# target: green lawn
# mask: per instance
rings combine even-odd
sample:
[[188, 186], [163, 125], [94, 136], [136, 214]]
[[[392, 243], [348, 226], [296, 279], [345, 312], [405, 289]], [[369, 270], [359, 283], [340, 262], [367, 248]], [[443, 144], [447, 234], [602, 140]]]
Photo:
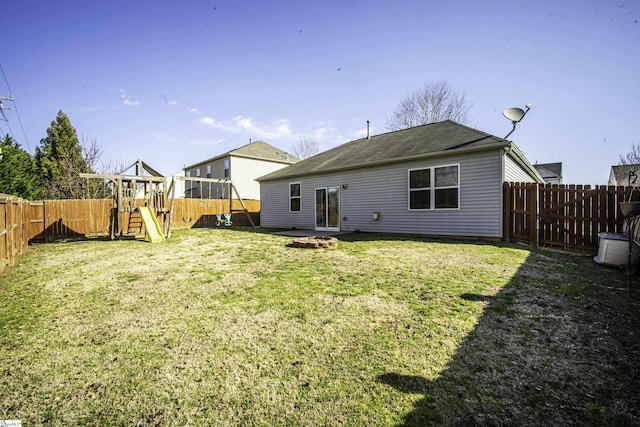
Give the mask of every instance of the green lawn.
[[374, 234], [340, 235], [338, 249], [313, 250], [289, 247], [293, 238], [239, 229], [196, 229], [174, 232], [170, 240], [156, 245], [138, 241], [77, 241], [36, 246], [0, 282], [0, 391], [0, 419], [20, 419], [24, 425], [472, 425], [627, 425], [640, 423], [640, 278], [635, 277], [636, 295], [630, 298], [624, 273], [597, 265], [589, 258], [495, 243], [439, 240]]

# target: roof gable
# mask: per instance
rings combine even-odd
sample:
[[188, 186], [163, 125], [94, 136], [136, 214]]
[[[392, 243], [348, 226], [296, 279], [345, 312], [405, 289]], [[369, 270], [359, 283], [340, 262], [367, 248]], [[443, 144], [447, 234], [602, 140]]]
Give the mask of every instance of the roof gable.
[[258, 159], [271, 160], [283, 162], [292, 163], [299, 161], [297, 157], [267, 143], [263, 141], [256, 141], [228, 152], [229, 155], [244, 157], [249, 157]]
[[506, 140], [452, 121], [448, 120], [442, 122], [434, 123], [382, 134], [352, 141], [346, 143], [259, 178], [258, 182], [289, 177], [334, 171], [416, 159], [450, 151], [456, 151], [474, 148], [497, 148], [511, 145], [511, 142]]
[[[163, 175], [159, 172], [154, 169], [146, 163], [139, 158], [137, 161], [124, 169], [118, 174], [123, 175], [132, 175], [143, 176], [147, 175], [157, 177], [163, 177]], [[131, 173], [126, 174], [130, 171]]]
[[562, 178], [562, 162], [556, 162], [558, 163], [553, 163], [537, 164], [537, 162], [534, 166], [543, 177], [549, 178], [553, 177]]
[[263, 141], [255, 141], [227, 152], [205, 160], [185, 167], [184, 169], [187, 169], [215, 161], [230, 156], [242, 157], [288, 164], [292, 164], [300, 161], [297, 157], [267, 143]]

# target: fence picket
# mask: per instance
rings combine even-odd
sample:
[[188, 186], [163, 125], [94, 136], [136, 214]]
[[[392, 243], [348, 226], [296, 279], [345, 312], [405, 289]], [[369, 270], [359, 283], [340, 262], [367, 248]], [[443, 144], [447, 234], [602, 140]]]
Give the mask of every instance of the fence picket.
[[[595, 254], [598, 249], [598, 235], [602, 232], [621, 232], [624, 219], [619, 207], [619, 202], [629, 199], [630, 187], [598, 186], [592, 189], [590, 185], [544, 185], [527, 187], [521, 183], [506, 183], [504, 191], [505, 198], [530, 198], [537, 197], [537, 211], [530, 214], [537, 220], [535, 225], [527, 224], [513, 219], [509, 224], [505, 223], [505, 235], [509, 234], [511, 241], [535, 244], [535, 240], [527, 235], [533, 227], [537, 227], [537, 235], [538, 245], [558, 248], [564, 250]], [[518, 205], [505, 206], [505, 216], [522, 219], [522, 215]], [[631, 197], [640, 200], [640, 192], [635, 192]], [[523, 196], [522, 192], [525, 187], [529, 193]]]
[[[29, 221], [32, 225], [28, 229], [28, 241], [50, 241], [63, 238], [71, 238], [109, 235], [112, 225], [112, 215], [118, 215], [118, 220], [121, 224], [123, 233], [141, 233], [140, 229], [133, 228], [129, 230], [130, 219], [136, 212], [114, 212], [114, 204], [112, 199], [84, 199], [80, 200], [47, 200], [36, 203], [32, 202], [28, 211]], [[216, 214], [232, 213], [232, 222], [237, 225], [249, 225], [239, 200], [233, 199], [230, 213], [228, 199], [181, 199], [174, 199], [174, 212], [172, 221], [172, 230], [199, 227], [215, 227], [217, 221]], [[244, 202], [254, 223], [259, 223], [260, 200], [245, 200]], [[167, 212], [159, 214], [158, 218], [161, 228], [165, 230], [169, 216]], [[137, 205], [144, 206], [144, 200], [136, 200]]]
[[1, 261], [0, 270], [2, 272], [16, 264], [20, 256], [25, 253], [28, 247], [28, 240], [26, 206], [28, 202], [20, 198], [8, 195], [0, 194], [0, 257]]

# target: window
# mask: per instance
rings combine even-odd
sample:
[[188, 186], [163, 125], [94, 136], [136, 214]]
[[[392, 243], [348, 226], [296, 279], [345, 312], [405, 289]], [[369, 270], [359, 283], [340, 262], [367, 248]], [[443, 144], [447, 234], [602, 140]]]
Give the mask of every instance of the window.
[[206, 168], [206, 176], [207, 178], [211, 178], [211, 165], [207, 165]]
[[301, 183], [290, 183], [289, 186], [290, 212], [301, 212]]
[[459, 165], [447, 165], [443, 166], [430, 168], [409, 170], [409, 210], [415, 210], [444, 209], [459, 209]]
[[196, 168], [196, 177], [200, 177], [200, 168]]
[[230, 176], [230, 164], [229, 159], [225, 159], [223, 163], [224, 167], [224, 176], [225, 178], [229, 178]]

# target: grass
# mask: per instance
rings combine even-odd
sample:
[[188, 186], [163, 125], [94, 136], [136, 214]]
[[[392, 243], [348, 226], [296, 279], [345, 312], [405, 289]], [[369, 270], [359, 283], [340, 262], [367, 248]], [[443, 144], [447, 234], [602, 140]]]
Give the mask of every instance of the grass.
[[33, 248], [10, 273], [0, 279], [0, 294], [4, 307], [0, 312], [0, 419], [20, 419], [27, 425], [565, 425], [626, 425], [640, 423], [640, 352], [637, 296], [629, 298], [624, 273], [597, 265], [587, 258], [508, 245], [369, 234], [342, 235], [338, 249], [316, 250], [287, 247], [292, 238], [239, 229], [198, 229], [176, 232], [162, 245], [133, 241], [84, 241], [42, 245]]

